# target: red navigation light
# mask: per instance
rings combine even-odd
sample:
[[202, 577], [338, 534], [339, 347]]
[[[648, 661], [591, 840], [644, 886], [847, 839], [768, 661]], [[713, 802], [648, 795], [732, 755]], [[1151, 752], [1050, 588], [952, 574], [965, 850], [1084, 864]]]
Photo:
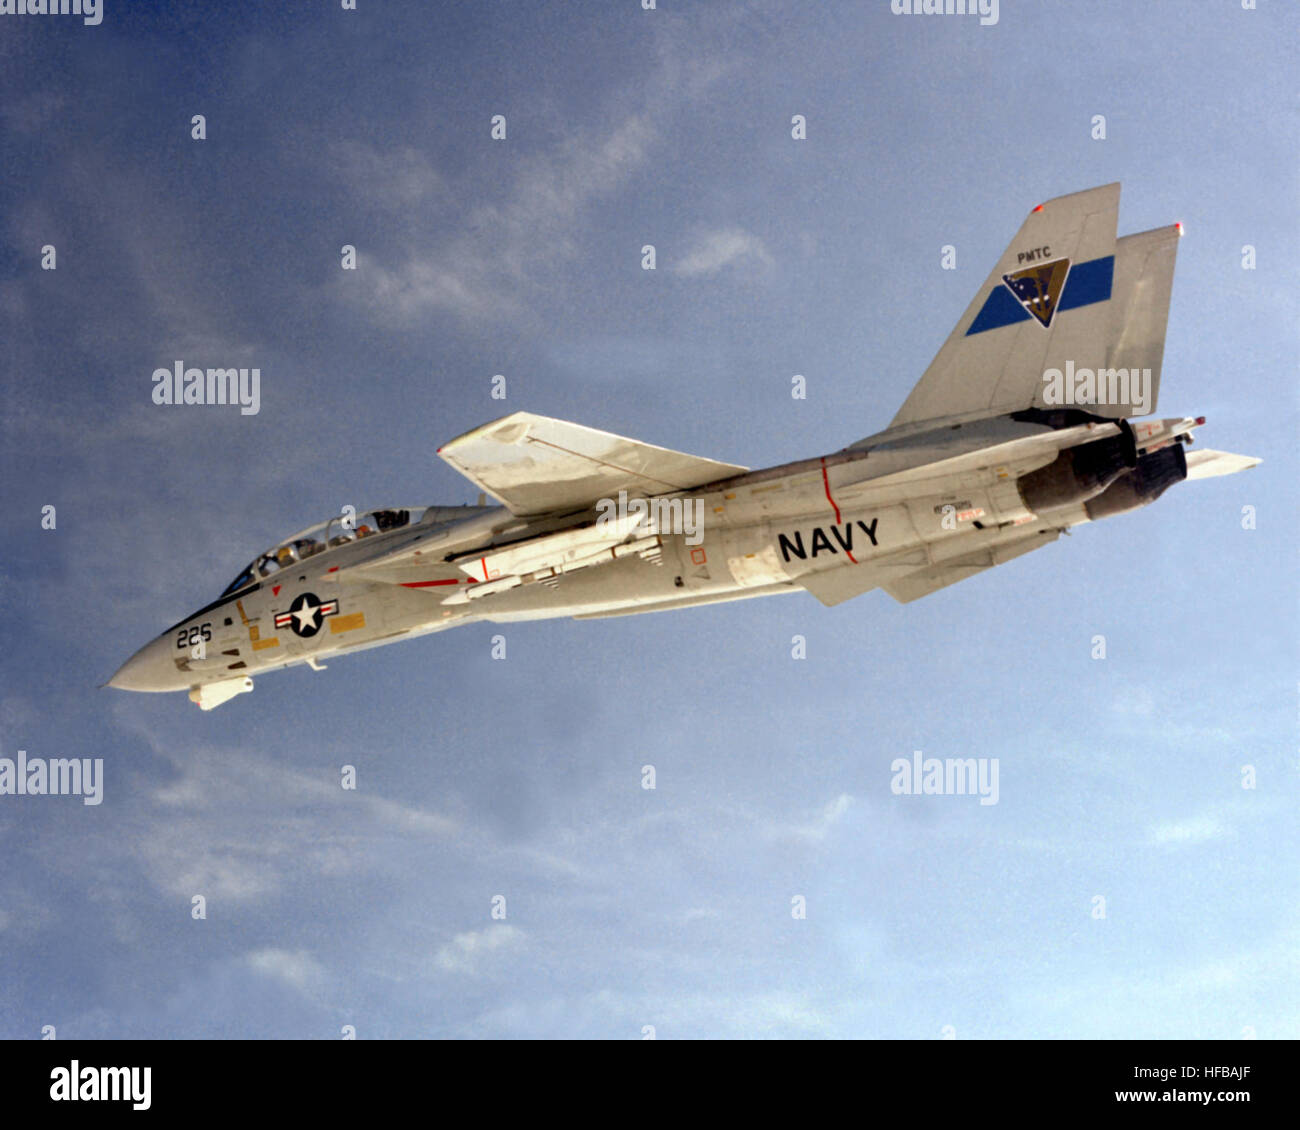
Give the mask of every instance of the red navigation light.
[[1182, 237], [1184, 234], [1184, 227], [1181, 222], [1177, 222], [1175, 226], [1179, 236]]
[[1043, 211], [1044, 205], [1041, 204], [1037, 206], [1032, 210], [1035, 213]]
[[1200, 416], [1195, 419], [1195, 426], [1203, 426], [1206, 422], [1206, 417]]

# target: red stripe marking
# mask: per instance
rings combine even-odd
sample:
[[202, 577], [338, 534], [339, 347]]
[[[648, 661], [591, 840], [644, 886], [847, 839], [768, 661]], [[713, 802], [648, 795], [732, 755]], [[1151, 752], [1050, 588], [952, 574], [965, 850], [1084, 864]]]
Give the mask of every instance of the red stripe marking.
[[841, 524], [841, 517], [839, 509], [832, 496], [829, 483], [824, 455], [821, 459], [822, 475], [826, 497], [834, 509], [836, 524]]
[[453, 585], [459, 583], [457, 579], [444, 579], [440, 580], [436, 580], [417, 582], [402, 583], [402, 587], [415, 587], [413, 588]]
[[[824, 455], [821, 460], [822, 475], [826, 497], [832, 506], [835, 516], [836, 525], [842, 524], [841, 513], [831, 493], [825, 459]], [[845, 552], [851, 562], [857, 564], [856, 558], [853, 556], [852, 552], [846, 549]]]
[[483, 568], [484, 574], [484, 580], [485, 582], [489, 580], [488, 571], [486, 565], [485, 557], [481, 559], [481, 564]]

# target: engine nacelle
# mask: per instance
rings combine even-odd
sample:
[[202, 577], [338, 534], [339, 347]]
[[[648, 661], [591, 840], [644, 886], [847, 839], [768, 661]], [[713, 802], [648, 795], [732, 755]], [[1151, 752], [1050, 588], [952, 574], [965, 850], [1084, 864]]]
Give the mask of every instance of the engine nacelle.
[[1169, 487], [1187, 478], [1187, 466], [1184, 444], [1174, 443], [1155, 452], [1142, 456], [1133, 469], [1118, 479], [1099, 496], [1084, 504], [1089, 520], [1097, 520], [1133, 510], [1153, 502]]
[[1126, 426], [1121, 434], [1094, 442], [1063, 450], [1053, 462], [1020, 478], [1016, 485], [1027, 509], [1036, 514], [1084, 503], [1102, 493], [1138, 463], [1135, 441], [1131, 432]]

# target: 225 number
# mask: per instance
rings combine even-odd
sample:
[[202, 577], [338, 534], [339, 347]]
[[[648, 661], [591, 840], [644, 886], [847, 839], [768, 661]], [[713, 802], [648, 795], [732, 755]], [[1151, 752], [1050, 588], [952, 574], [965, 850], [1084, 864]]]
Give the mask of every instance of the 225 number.
[[178, 629], [176, 648], [182, 649], [195, 644], [201, 639], [205, 641], [210, 641], [212, 637], [210, 622], [205, 622], [201, 625]]

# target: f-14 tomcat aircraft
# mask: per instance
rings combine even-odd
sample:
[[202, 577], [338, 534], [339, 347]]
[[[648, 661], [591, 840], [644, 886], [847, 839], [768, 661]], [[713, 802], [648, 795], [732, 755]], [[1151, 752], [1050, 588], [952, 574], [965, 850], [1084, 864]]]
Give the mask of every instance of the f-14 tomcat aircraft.
[[906, 603], [1052, 543], [1064, 530], [1149, 505], [1174, 483], [1243, 470], [1259, 460], [1212, 450], [1187, 451], [1202, 417], [1132, 420], [1155, 412], [1180, 224], [1117, 238], [1118, 183], [1054, 199], [1034, 208], [887, 429], [832, 453], [758, 471], [681, 453], [559, 420], [518, 411], [447, 442], [438, 454], [501, 505], [385, 509], [338, 516], [288, 537], [252, 560], [217, 598], [138, 651], [109, 684], [137, 692], [183, 690], [205, 711], [253, 688], [253, 676], [300, 663], [319, 669], [333, 656], [474, 622], [627, 615], [805, 590], [829, 606], [877, 588]]

